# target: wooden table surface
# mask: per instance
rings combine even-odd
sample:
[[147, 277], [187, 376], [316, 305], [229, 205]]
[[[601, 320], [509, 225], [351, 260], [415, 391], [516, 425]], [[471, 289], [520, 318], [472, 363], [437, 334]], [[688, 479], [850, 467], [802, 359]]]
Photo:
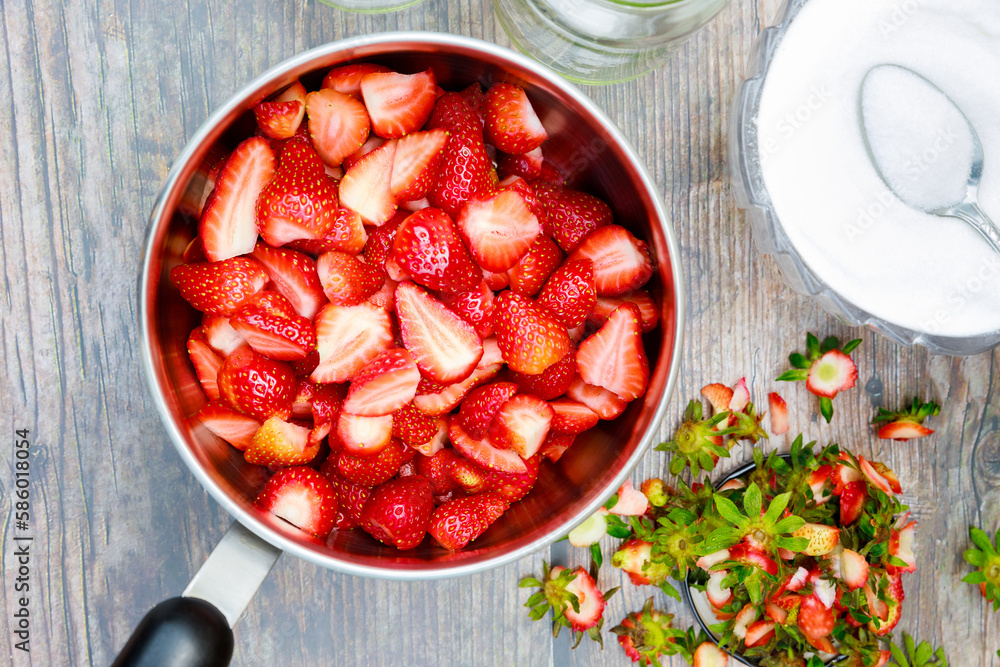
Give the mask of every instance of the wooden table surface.
[[[344, 13], [310, 0], [130, 0], [11, 0], [1, 3], [0, 116], [0, 413], [6, 432], [30, 428], [32, 445], [31, 654], [13, 648], [14, 519], [2, 523], [3, 607], [0, 655], [12, 655], [16, 665], [108, 665], [139, 619], [156, 602], [180, 593], [231, 521], [180, 461], [160, 424], [141, 376], [136, 327], [136, 273], [147, 217], [172, 160], [206, 117], [246, 81], [297, 52], [342, 37], [399, 29], [449, 31], [509, 45], [485, 0], [428, 0], [412, 10], [372, 17]], [[744, 216], [733, 207], [725, 158], [728, 107], [756, 34], [774, 19], [778, 0], [735, 0], [661, 70], [631, 83], [586, 90], [625, 131], [664, 193], [681, 246], [689, 308], [682, 370], [661, 435], [668, 437], [686, 404], [706, 382], [747, 379], [758, 402], [772, 389], [789, 351], [802, 347], [806, 331], [861, 337], [859, 388], [838, 398], [832, 427], [815, 421], [815, 405], [801, 386], [782, 388], [791, 407], [792, 429], [824, 442], [832, 439], [896, 469], [919, 523], [918, 572], [907, 579], [907, 609], [900, 628], [945, 646], [955, 667], [999, 665], [1000, 614], [990, 614], [976, 590], [959, 581], [967, 570], [961, 558], [970, 522], [996, 531], [1000, 515], [1000, 352], [963, 359], [936, 357], [839, 324], [783, 285], [771, 260], [756, 255]], [[571, 653], [566, 635], [553, 642], [547, 623], [530, 623], [516, 582], [548, 559], [581, 563], [585, 554], [562, 545], [485, 574], [435, 583], [395, 583], [341, 575], [288, 556], [281, 558], [236, 628], [235, 665], [628, 665], [610, 633], [604, 653], [589, 644]], [[913, 445], [879, 442], [866, 424], [876, 405], [899, 406], [917, 393], [944, 403], [934, 436]], [[655, 590], [627, 586], [607, 608], [609, 628]], [[5, 518], [13, 508], [13, 455], [5, 445], [0, 475], [0, 508]], [[651, 451], [636, 472], [636, 480], [666, 473], [666, 455]], [[688, 611], [656, 594], [683, 625], [692, 622]], [[616, 585], [621, 573], [606, 566], [601, 584]], [[745, 458], [747, 450], [737, 447], [728, 468]]]

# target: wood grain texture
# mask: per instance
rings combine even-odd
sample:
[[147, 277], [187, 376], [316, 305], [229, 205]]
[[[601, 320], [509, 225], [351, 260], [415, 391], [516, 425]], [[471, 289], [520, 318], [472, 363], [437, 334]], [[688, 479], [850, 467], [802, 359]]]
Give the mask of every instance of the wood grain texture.
[[[228, 526], [228, 515], [209, 498], [172, 450], [147, 395], [138, 360], [134, 280], [147, 216], [172, 160], [204, 119], [248, 79], [301, 50], [347, 36], [400, 29], [450, 31], [508, 45], [487, 1], [429, 0], [413, 9], [379, 17], [345, 14], [311, 0], [187, 0], [173, 4], [143, 0], [14, 0], [0, 4], [0, 255], [0, 412], [4, 429], [32, 428], [34, 565], [31, 656], [14, 651], [9, 614], [0, 621], [0, 655], [12, 655], [18, 665], [108, 665], [141, 616], [157, 601], [179, 593]], [[974, 589], [960, 582], [968, 523], [996, 530], [1000, 516], [1000, 352], [964, 359], [936, 357], [845, 327], [784, 286], [772, 262], [754, 251], [748, 226], [730, 196], [725, 155], [729, 104], [755, 36], [774, 18], [778, 0], [736, 0], [658, 72], [630, 83], [586, 90], [624, 130], [664, 192], [685, 264], [689, 314], [682, 371], [660, 436], [667, 439], [687, 402], [706, 382], [747, 378], [755, 398], [763, 401], [790, 350], [802, 345], [805, 331], [865, 338], [859, 354], [860, 388], [837, 399], [837, 415], [831, 427], [815, 419], [816, 405], [801, 386], [781, 388], [790, 405], [793, 431], [844, 445], [889, 463], [897, 471], [920, 523], [918, 573], [907, 580], [908, 610], [900, 628], [946, 647], [953, 666], [982, 667], [999, 664], [1000, 615], [990, 614]], [[286, 556], [280, 560], [236, 629], [236, 665], [625, 665], [610, 633], [603, 653], [588, 644], [571, 653], [565, 636], [553, 642], [545, 624], [528, 622], [516, 580], [540, 567], [542, 553], [501, 569], [469, 578], [433, 583], [394, 583], [343, 576]], [[900, 405], [916, 394], [938, 398], [946, 406], [933, 437], [914, 445], [879, 443], [866, 425], [876, 406]], [[12, 523], [1, 528], [4, 612], [13, 606]], [[608, 607], [609, 626], [640, 605], [652, 591], [626, 586]], [[0, 470], [0, 511], [11, 510], [12, 460], [6, 447]], [[666, 473], [666, 457], [651, 452], [636, 471], [636, 480]], [[581, 562], [585, 554], [561, 544], [548, 555], [559, 562]], [[681, 623], [690, 623], [690, 613], [656, 595]], [[603, 573], [603, 588], [622, 582], [609, 566]], [[746, 459], [742, 448], [722, 470]]]

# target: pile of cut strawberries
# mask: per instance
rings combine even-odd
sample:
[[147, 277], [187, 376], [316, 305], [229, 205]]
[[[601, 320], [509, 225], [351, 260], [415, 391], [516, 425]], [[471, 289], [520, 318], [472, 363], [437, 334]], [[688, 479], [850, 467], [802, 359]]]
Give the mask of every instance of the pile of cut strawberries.
[[508, 82], [444, 93], [431, 70], [405, 75], [371, 63], [335, 67], [312, 93], [299, 82], [253, 108], [259, 132], [241, 143], [210, 174], [211, 191], [201, 213], [197, 235], [170, 276], [182, 295], [204, 318], [188, 339], [188, 353], [208, 401], [196, 416], [206, 428], [243, 452], [247, 461], [274, 471], [255, 504], [317, 537], [359, 526], [383, 543], [402, 549], [415, 548], [428, 534], [451, 551], [466, 546], [534, 486], [542, 457], [555, 462], [580, 433], [616, 416], [645, 391], [650, 371], [641, 336], [658, 326], [659, 308], [644, 286], [654, 273], [646, 243], [614, 222], [610, 206], [591, 194], [564, 188], [562, 175], [544, 156], [545, 129], [523, 89]]

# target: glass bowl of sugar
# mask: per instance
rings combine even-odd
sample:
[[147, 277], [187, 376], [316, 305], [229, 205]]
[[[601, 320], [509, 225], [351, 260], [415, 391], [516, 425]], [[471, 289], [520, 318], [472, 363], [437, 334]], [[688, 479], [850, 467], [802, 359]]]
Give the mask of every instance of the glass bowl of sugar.
[[[887, 186], [867, 150], [861, 120], [861, 89], [869, 72], [882, 65], [899, 65], [920, 74], [950, 98], [973, 126], [986, 154], [978, 203], [995, 220], [1000, 218], [1000, 83], [1000, 3], [988, 0], [789, 0], [780, 8], [778, 24], [763, 31], [752, 53], [746, 79], [737, 90], [729, 140], [734, 196], [749, 218], [758, 250], [774, 259], [785, 281], [798, 292], [812, 296], [831, 314], [853, 325], [867, 325], [900, 344], [921, 345], [938, 354], [972, 355], [1000, 345], [1000, 255], [974, 228], [960, 220], [932, 214], [904, 202]], [[915, 179], [947, 162], [960, 144], [953, 128], [942, 126], [939, 137], [918, 149], [900, 144], [898, 165]]]

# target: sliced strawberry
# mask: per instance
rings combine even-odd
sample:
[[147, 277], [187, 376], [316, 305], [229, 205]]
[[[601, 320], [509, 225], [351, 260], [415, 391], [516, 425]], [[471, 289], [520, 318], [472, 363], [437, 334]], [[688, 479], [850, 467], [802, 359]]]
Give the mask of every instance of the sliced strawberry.
[[336, 466], [338, 455], [334, 454], [319, 469], [329, 480], [335, 489], [338, 502], [338, 519], [335, 527], [340, 530], [349, 530], [360, 526], [362, 509], [371, 493], [371, 489], [351, 481], [340, 475]]
[[[566, 586], [566, 591], [576, 595], [578, 602], [578, 611], [571, 605], [566, 608], [564, 612], [566, 619], [570, 621], [571, 627], [574, 631], [583, 632], [597, 625], [601, 620], [606, 604], [604, 597], [593, 579], [584, 568], [578, 567], [574, 572], [574, 578]], [[555, 579], [565, 568], [557, 565], [550, 570], [550, 579]]]
[[340, 207], [333, 213], [333, 219], [330, 229], [322, 239], [303, 239], [292, 241], [286, 244], [286, 248], [299, 251], [313, 255], [318, 255], [331, 251], [341, 251], [353, 254], [360, 252], [368, 238], [362, 219], [358, 213], [348, 208]]
[[698, 646], [693, 655], [693, 667], [726, 667], [729, 663], [729, 655], [723, 651], [715, 644], [711, 642], [704, 642]]
[[436, 98], [436, 82], [433, 70], [429, 70], [410, 75], [393, 72], [370, 73], [362, 76], [360, 86], [364, 104], [370, 117], [373, 131], [378, 135], [387, 139], [399, 138], [422, 127], [429, 117]]
[[450, 493], [456, 489], [457, 485], [448, 472], [450, 467], [456, 458], [460, 456], [452, 448], [445, 448], [429, 456], [419, 456], [415, 458], [416, 470], [417, 474], [425, 477], [431, 482], [433, 495], [438, 496]]
[[566, 393], [567, 397], [584, 404], [599, 415], [600, 419], [607, 420], [615, 419], [623, 413], [628, 403], [616, 394], [601, 387], [588, 384], [578, 376], [570, 386]]
[[[721, 584], [728, 574], [727, 570], [717, 570], [710, 573], [706, 589], [706, 594], [711, 605], [716, 609], [721, 609], [730, 603], [735, 597], [731, 588], [722, 588]], [[783, 613], [787, 616], [787, 612], [778, 608]]]
[[[606, 203], [590, 194], [572, 190], [556, 190], [544, 199], [554, 238], [562, 250], [568, 253], [573, 253], [584, 238], [598, 228], [612, 224], [613, 216], [610, 208]], [[619, 296], [623, 291], [614, 293]]]
[[444, 150], [449, 138], [448, 131], [439, 128], [423, 132], [415, 132], [403, 137], [398, 141], [392, 171], [390, 188], [393, 196], [399, 201], [419, 200], [425, 198], [432, 188], [444, 155]]
[[542, 234], [551, 237], [552, 232], [547, 213], [547, 209], [542, 199], [536, 191], [535, 187], [520, 177], [512, 176], [499, 183], [498, 188], [515, 192], [523, 199], [527, 207], [538, 220]]
[[303, 465], [307, 464], [315, 458], [319, 450], [319, 443], [308, 444], [310, 429], [282, 420], [276, 416], [265, 420], [253, 437], [250, 446], [244, 451], [244, 456], [249, 463], [266, 466], [272, 469]]
[[619, 296], [637, 289], [643, 285], [651, 278], [653, 271], [646, 243], [637, 239], [625, 229], [617, 225], [608, 225], [597, 228], [582, 239], [577, 247], [568, 257], [568, 261], [575, 261], [586, 258], [593, 260], [596, 291], [601, 296]]
[[733, 395], [728, 406], [728, 410], [735, 412], [743, 411], [750, 402], [750, 395], [746, 383], [745, 376], [733, 388]]
[[341, 306], [353, 306], [365, 301], [380, 290], [385, 281], [385, 275], [383, 271], [362, 261], [353, 255], [338, 251], [332, 251], [321, 255], [316, 262], [316, 270], [324, 292], [330, 303]]
[[356, 455], [349, 452], [341, 452], [336, 461], [336, 468], [339, 474], [352, 483], [369, 488], [375, 487], [387, 481], [396, 475], [402, 465], [413, 457], [413, 451], [409, 450], [398, 440], [391, 440], [390, 443], [376, 453], [364, 455]]
[[763, 551], [758, 549], [753, 548], [744, 543], [740, 543], [728, 549], [728, 559], [746, 565], [750, 565], [759, 568], [772, 576], [776, 576], [778, 572], [778, 564]]
[[432, 537], [444, 548], [450, 550], [461, 549], [477, 538], [497, 519], [506, 511], [508, 504], [500, 495], [494, 492], [486, 492], [477, 495], [456, 499], [443, 504], [433, 511], [429, 531]]
[[292, 403], [294, 399], [297, 385], [290, 367], [285, 363], [272, 360], [257, 353], [249, 347], [241, 347], [224, 360], [218, 374], [218, 383], [221, 396], [234, 408], [263, 422], [274, 415], [284, 420], [290, 417]]
[[[310, 411], [314, 426], [310, 434], [310, 442], [319, 442], [328, 436], [339, 420], [342, 405], [346, 394], [346, 390], [343, 385], [323, 384], [317, 385], [310, 402]], [[340, 447], [334, 438], [330, 447]]]
[[170, 276], [184, 299], [201, 312], [219, 315], [230, 316], [248, 303], [256, 293], [262, 289], [268, 280], [268, 275], [260, 265], [251, 259], [236, 257], [226, 260], [207, 263], [181, 264], [171, 270]]
[[544, 159], [541, 146], [522, 154], [505, 154], [499, 157], [497, 169], [499, 177], [504, 180], [511, 176], [516, 176], [529, 181], [536, 179], [541, 175]]
[[803, 597], [798, 611], [797, 624], [799, 629], [807, 638], [818, 639], [828, 636], [833, 630], [836, 619], [834, 612], [828, 608], [813, 595]]
[[521, 499], [529, 493], [537, 480], [540, 462], [538, 455], [524, 460], [526, 471], [522, 473], [511, 473], [492, 470], [488, 482], [488, 488], [500, 494], [507, 502], [512, 503]]
[[557, 244], [547, 236], [540, 235], [535, 240], [527, 252], [516, 265], [507, 272], [510, 288], [515, 292], [527, 297], [532, 297], [538, 293], [552, 274], [562, 263], [563, 255]]
[[363, 104], [353, 97], [329, 88], [324, 88], [320, 90], [308, 93], [306, 97], [306, 111], [308, 118], [308, 130], [313, 145], [319, 155], [326, 164], [332, 166], [340, 165], [346, 157], [352, 154], [367, 141], [370, 130], [369, 116]]
[[640, 516], [645, 514], [649, 507], [649, 502], [645, 495], [639, 490], [635, 489], [631, 480], [629, 479], [621, 485], [617, 492], [618, 498], [616, 504], [607, 510], [612, 514], [623, 516]]
[[316, 346], [316, 334], [312, 324], [307, 318], [297, 315], [290, 302], [278, 293], [265, 290], [255, 295], [254, 299], [231, 318], [232, 327], [255, 351], [272, 359], [288, 361], [304, 359]]
[[284, 140], [292, 138], [296, 133], [300, 126], [305, 114], [306, 91], [304, 87], [299, 81], [295, 82], [272, 100], [263, 102], [254, 107], [254, 112], [258, 125], [265, 136], [275, 140]]
[[516, 383], [522, 393], [530, 394], [547, 401], [564, 395], [577, 375], [577, 368], [575, 352], [571, 349], [562, 359], [548, 367], [539, 375], [528, 375], [514, 371], [509, 371], [510, 380]]
[[483, 271], [483, 280], [489, 289], [496, 291], [506, 288], [509, 284], [508, 276], [508, 272], [493, 272]]
[[387, 311], [367, 303], [354, 306], [338, 306], [331, 304], [323, 308], [317, 316], [315, 324], [320, 362], [310, 376], [312, 380], [318, 382], [344, 382], [348, 380], [381, 352], [392, 347], [393, 340], [391, 320]]
[[838, 556], [838, 566], [833, 572], [847, 584], [850, 591], [856, 590], [862, 588], [867, 582], [870, 569], [865, 557], [852, 550], [845, 549]]
[[400, 439], [403, 443], [427, 457], [433, 456], [443, 448], [447, 440], [447, 421], [441, 417], [429, 417], [409, 403], [393, 413], [393, 437]]
[[497, 412], [488, 431], [489, 442], [492, 446], [503, 449], [511, 449], [524, 459], [534, 456], [541, 447], [550, 428], [554, 410], [540, 398], [526, 394], [522, 394], [513, 397], [506, 401]]
[[759, 620], [751, 624], [747, 629], [744, 641], [747, 648], [766, 645], [775, 635], [775, 622], [763, 620]]
[[747, 630], [752, 623], [756, 621], [759, 615], [758, 609], [752, 604], [748, 602], [736, 615], [733, 625], [733, 634], [741, 640], [745, 638]]
[[395, 214], [397, 206], [390, 190], [390, 181], [396, 146], [395, 142], [390, 141], [362, 158], [348, 169], [340, 183], [340, 197], [342, 205], [357, 212], [365, 223], [377, 226], [384, 224]]
[[769, 403], [771, 419], [771, 429], [773, 434], [778, 435], [786, 433], [789, 429], [787, 404], [783, 398], [776, 392], [769, 393]]
[[479, 191], [492, 187], [496, 178], [485, 144], [482, 127], [478, 115], [470, 109], [459, 93], [446, 93], [436, 101], [428, 125], [429, 129], [442, 128], [449, 131], [450, 138], [444, 150], [444, 155], [437, 180], [429, 198], [433, 205], [442, 209], [452, 216], [456, 216], [464, 202]]
[[[358, 150], [345, 158], [340, 168], [345, 171], [350, 169], [353, 165], [359, 161], [366, 155], [385, 144], [385, 139], [372, 134]], [[341, 172], [341, 179], [343, 174]]]
[[481, 86], [478, 82], [474, 82], [458, 93], [465, 102], [470, 111], [477, 115], [482, 123], [483, 122], [482, 113], [482, 106], [485, 96]]
[[831, 478], [834, 485], [834, 495], [841, 495], [848, 483], [863, 480], [863, 476], [857, 468], [856, 462], [850, 455], [845, 452], [841, 452], [838, 459], [840, 461], [834, 468]]
[[558, 432], [576, 435], [596, 426], [599, 420], [599, 416], [587, 406], [577, 401], [570, 399], [561, 399], [550, 401], [549, 405], [553, 410], [553, 417], [551, 429]]
[[556, 432], [550, 429], [548, 436], [539, 451], [539, 455], [546, 458], [554, 463], [560, 459], [567, 449], [571, 447], [576, 438], [576, 434], [562, 433]]
[[487, 338], [493, 335], [494, 294], [489, 288], [485, 281], [481, 281], [479, 288], [471, 291], [461, 292], [441, 292], [440, 300], [474, 328], [481, 338]]
[[324, 173], [322, 161], [307, 141], [302, 139], [294, 139], [287, 142], [282, 150], [278, 169], [274, 177], [260, 193], [256, 209], [256, 225], [267, 244], [275, 247], [301, 239], [313, 240], [322, 238], [329, 232], [338, 208], [337, 188], [335, 182]]
[[[890, 496], [894, 495], [897, 491], [890, 482], [885, 475], [880, 472], [873, 464], [866, 460], [863, 456], [859, 456], [858, 459], [861, 471], [870, 484]], [[898, 480], [895, 485], [898, 489]]]
[[481, 192], [471, 197], [463, 206], [456, 222], [462, 237], [477, 262], [483, 269], [491, 271], [505, 271], [514, 266], [527, 252], [540, 233], [541, 227], [536, 217], [527, 206], [524, 200], [517, 192], [510, 190], [502, 190], [493, 193]]
[[208, 199], [199, 222], [199, 236], [204, 254], [209, 261], [216, 262], [249, 253], [256, 243], [258, 232], [255, 220], [255, 211], [258, 196], [275, 174], [275, 156], [267, 140], [260, 137], [250, 137], [237, 146], [224, 165], [216, 180], [215, 187]]
[[592, 262], [586, 259], [578, 261], [566, 263], [553, 273], [545, 285], [538, 299], [539, 305], [546, 309], [560, 323], [569, 329], [583, 324], [592, 313], [596, 304], [596, 292]]
[[446, 474], [457, 487], [466, 493], [475, 494], [487, 490], [492, 478], [493, 471], [477, 464], [451, 449], [453, 455], [447, 459]]
[[[828, 486], [831, 480], [833, 467], [829, 465], [825, 465], [812, 472], [811, 472], [807, 481], [814, 501], [818, 506], [828, 501], [833, 496], [828, 490]], [[774, 424], [774, 416], [772, 413], [772, 424]]]
[[895, 628], [901, 617], [903, 600], [905, 596], [902, 584], [901, 573], [888, 576], [889, 582], [887, 589], [888, 604], [879, 602], [885, 609], [885, 614], [879, 614], [868, 623], [868, 629], [878, 637], [885, 636]]
[[862, 513], [867, 495], [867, 483], [863, 480], [850, 482], [846, 484], [840, 497], [840, 525], [847, 526], [855, 522]]
[[496, 83], [486, 92], [483, 108], [486, 137], [498, 150], [512, 154], [522, 154], [538, 148], [548, 136], [522, 87], [508, 83]]
[[512, 370], [522, 373], [537, 375], [567, 355], [571, 343], [564, 327], [559, 324], [539, 306], [525, 297], [507, 290], [497, 297], [494, 316], [494, 330], [504, 360]]
[[364, 260], [368, 265], [384, 270], [386, 261], [391, 253], [396, 235], [400, 225], [410, 214], [403, 211], [398, 211], [391, 219], [381, 226], [374, 228], [364, 246], [363, 252]]
[[518, 389], [516, 384], [509, 382], [496, 382], [472, 390], [462, 402], [458, 417], [463, 428], [472, 439], [481, 439], [486, 436], [488, 430], [501, 406], [517, 393]]
[[307, 255], [284, 248], [273, 248], [264, 243], [258, 242], [253, 251], [252, 256], [264, 269], [277, 291], [290, 301], [296, 312], [311, 321], [320, 309], [327, 301], [317, 274], [315, 261]]
[[496, 376], [502, 367], [502, 363], [498, 362], [488, 365], [479, 365], [469, 377], [460, 382], [442, 386], [438, 384], [432, 388], [424, 383], [434, 384], [423, 378], [413, 402], [415, 407], [425, 414], [431, 416], [437, 416], [446, 414], [456, 407], [470, 390], [476, 386], [491, 379]]
[[858, 378], [857, 367], [851, 358], [839, 350], [830, 350], [811, 365], [807, 380], [807, 389], [818, 397], [833, 398], [840, 392], [854, 387]]
[[934, 431], [920, 424], [909, 421], [896, 421], [883, 425], [878, 432], [878, 438], [883, 439], [902, 441], [922, 438], [934, 433]]
[[594, 310], [588, 320], [598, 326], [604, 322], [609, 314], [616, 308], [626, 302], [634, 303], [639, 309], [642, 321], [642, 333], [648, 333], [656, 328], [660, 319], [660, 310], [648, 292], [644, 290], [637, 290], [618, 297], [604, 296], [598, 296], [595, 303]]
[[325, 537], [333, 528], [336, 518], [338, 508], [336, 491], [327, 478], [315, 470], [305, 467], [292, 467], [283, 469], [271, 477], [254, 501], [255, 506], [319, 537]]
[[839, 542], [839, 538], [840, 530], [836, 527], [820, 524], [807, 523], [793, 533], [793, 537], [803, 537], [810, 541], [802, 553], [809, 556], [821, 556], [831, 552]]
[[389, 445], [392, 434], [392, 414], [370, 417], [350, 414], [342, 410], [338, 418], [336, 429], [336, 434], [346, 453], [367, 456], [377, 453]]
[[329, 88], [361, 100], [361, 80], [365, 75], [373, 73], [390, 72], [388, 67], [372, 63], [362, 62], [345, 65], [331, 69], [323, 79], [321, 88]]
[[404, 349], [392, 349], [384, 352], [370, 362], [357, 374], [352, 378], [347, 398], [343, 405], [343, 410], [354, 415], [374, 417], [391, 414], [413, 401], [420, 378], [420, 374], [410, 352]]
[[626, 303], [613, 312], [599, 331], [580, 343], [577, 353], [577, 364], [580, 376], [584, 382], [605, 388], [628, 402], [644, 394], [648, 382], [649, 370], [641, 338], [640, 317], [638, 309], [634, 304]]
[[474, 263], [459, 235], [454, 222], [444, 211], [434, 208], [426, 208], [412, 214], [399, 225], [393, 244], [393, 250], [390, 256], [413, 280], [431, 289], [452, 292], [464, 292], [478, 289], [482, 279], [482, 273]]
[[713, 414], [717, 414], [720, 412], [728, 411], [734, 396], [734, 390], [721, 383], [713, 383], [703, 387], [700, 392], [709, 402], [713, 408]]
[[486, 468], [503, 472], [523, 473], [527, 471], [524, 461], [512, 450], [495, 448], [487, 439], [475, 440], [464, 431], [455, 415], [449, 421], [449, 437], [452, 444], [458, 451], [476, 463]]
[[218, 400], [213, 400], [207, 404], [197, 413], [196, 418], [212, 433], [226, 441], [238, 450], [246, 450], [251, 443], [255, 434], [261, 426], [260, 422], [253, 418], [233, 410], [226, 404]]
[[482, 341], [471, 325], [421, 288], [408, 281], [398, 284], [396, 292], [397, 315], [403, 340], [423, 374], [435, 382], [446, 383], [458, 382], [469, 377], [483, 355]]
[[402, 550], [414, 548], [421, 542], [426, 534], [434, 508], [431, 486], [427, 479], [418, 475], [393, 480], [381, 485], [375, 489], [364, 506], [362, 513], [362, 527], [379, 541]]
[[223, 358], [216, 353], [209, 344], [202, 328], [195, 328], [187, 340], [187, 351], [202, 389], [210, 400], [215, 400], [221, 397], [217, 380], [219, 371], [223, 363]]
[[889, 555], [900, 559], [907, 563], [906, 567], [887, 565], [887, 571], [891, 574], [902, 572], [912, 573], [916, 571], [916, 561], [913, 549], [916, 521], [910, 521], [898, 530], [892, 530], [889, 546]]

